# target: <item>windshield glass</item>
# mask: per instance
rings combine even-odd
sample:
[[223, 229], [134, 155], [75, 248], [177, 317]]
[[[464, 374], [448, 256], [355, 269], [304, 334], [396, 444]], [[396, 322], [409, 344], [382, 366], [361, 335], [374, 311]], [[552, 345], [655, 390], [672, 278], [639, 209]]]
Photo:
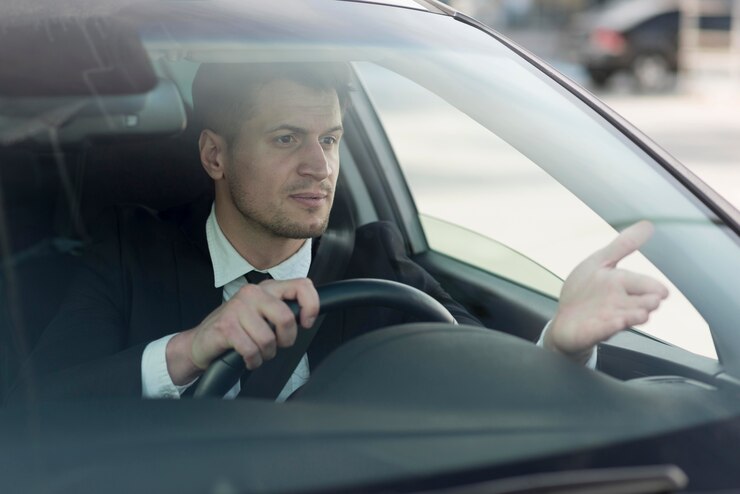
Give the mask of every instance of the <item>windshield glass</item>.
[[[7, 406], [31, 401], [33, 413], [19, 415], [30, 425], [56, 409], [39, 405], [49, 398], [82, 427], [104, 435], [113, 427], [136, 455], [150, 427], [164, 432], [151, 441], [176, 450], [180, 441], [225, 441], [237, 460], [246, 444], [266, 453], [239, 473], [274, 490], [322, 489], [529, 459], [676, 430], [734, 414], [737, 407], [710, 384], [684, 386], [682, 378], [710, 381], [720, 372], [740, 369], [734, 297], [740, 254], [735, 234], [682, 183], [686, 181], [637, 136], [493, 36], [450, 16], [415, 9], [358, 2], [221, 2], [133, 2], [81, 21], [77, 12], [43, 17], [61, 50], [35, 59], [28, 46], [8, 47], [26, 52], [25, 83], [0, 75], [0, 251], [2, 255], [2, 395]], [[359, 309], [338, 304], [285, 369], [273, 370], [280, 389], [264, 387], [259, 359], [247, 381], [237, 374], [219, 394], [232, 399], [244, 391], [250, 398], [227, 401], [141, 402], [141, 398], [185, 398], [207, 379], [195, 344], [188, 340], [191, 367], [177, 376], [169, 356], [184, 339], [257, 284], [277, 301], [297, 299], [302, 308], [315, 303], [303, 290], [269, 293], [270, 287], [308, 277], [317, 285], [339, 280], [375, 277], [420, 287], [442, 306], [444, 326], [414, 326], [401, 336], [389, 336], [381, 328], [426, 320], [437, 306], [406, 292], [384, 292], [385, 306], [359, 288], [339, 288], [340, 295], [372, 300]], [[543, 330], [554, 315], [563, 282], [578, 263], [641, 219], [655, 225], [654, 238], [619, 267], [651, 276], [667, 286], [671, 295], [647, 323], [638, 325], [574, 366], [562, 355], [544, 351]], [[291, 456], [322, 449], [343, 468], [309, 463], [294, 477], [259, 473], [285, 444], [292, 443]], [[230, 100], [232, 93], [213, 91], [204, 73], [222, 71], [230, 91], [249, 79], [253, 93], [269, 92], [271, 105]], [[22, 16], [3, 20], [49, 51], [55, 42], [39, 34], [37, 18]], [[675, 392], [657, 393], [638, 378], [679, 374]], [[133, 408], [103, 405], [80, 412], [63, 407], [89, 400], [134, 402]], [[257, 232], [266, 245], [256, 257], [234, 232]], [[208, 412], [216, 419], [198, 436], [179, 428]], [[669, 417], [643, 416], [645, 398], [673, 411]], [[283, 337], [282, 325], [256, 321], [267, 339]], [[115, 25], [116, 42], [82, 36]], [[61, 90], [51, 76], [67, 66], [71, 73]], [[269, 349], [261, 352], [286, 353], [292, 342], [278, 341]], [[284, 165], [294, 161], [302, 181], [292, 182]], [[307, 226], [294, 222], [286, 210], [305, 214]], [[285, 255], [269, 241], [289, 238]], [[51, 63], [74, 52], [81, 55], [68, 64]], [[306, 109], [299, 120], [285, 108]], [[287, 190], [283, 203], [269, 194]], [[228, 192], [234, 203], [218, 202]]]
[[[341, 42], [312, 39], [308, 49], [305, 41], [275, 38], [243, 40], [255, 32], [245, 29], [240, 41], [216, 39], [193, 46], [186, 42], [175, 49], [172, 40], [178, 33], [148, 32], [144, 41], [161, 75], [176, 74], [180, 90], [185, 96], [199, 62], [222, 58], [230, 61], [299, 60], [352, 60], [385, 126], [420, 213], [455, 223], [503, 243], [562, 278], [588, 253], [601, 246], [618, 230], [642, 218], [666, 226], [666, 231], [706, 229], [719, 233], [706, 211], [683, 192], [654, 161], [599, 116], [531, 66], [480, 31], [464, 28], [452, 19], [437, 15], [429, 16], [427, 33], [410, 32], [404, 22], [412, 17], [400, 11], [392, 19], [405, 30], [391, 30], [390, 26], [374, 26], [361, 34], [330, 31], [320, 36], [349, 36]], [[663, 308], [641, 329], [659, 338], [705, 356], [717, 357], [707, 322], [687, 299], [683, 289], [676, 287], [654, 264], [670, 260], [650, 261], [639, 255], [626, 261], [625, 266], [657, 277], [672, 286], [672, 295]], [[552, 285], [545, 291], [557, 297], [558, 289]], [[477, 193], [461, 188], [474, 182]], [[685, 233], [696, 239], [705, 234]]]

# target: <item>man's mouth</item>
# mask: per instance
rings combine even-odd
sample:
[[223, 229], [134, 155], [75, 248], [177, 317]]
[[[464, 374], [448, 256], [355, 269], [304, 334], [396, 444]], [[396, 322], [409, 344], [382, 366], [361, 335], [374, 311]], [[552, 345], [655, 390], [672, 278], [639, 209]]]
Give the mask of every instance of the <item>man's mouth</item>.
[[306, 192], [302, 193], [291, 194], [290, 197], [297, 202], [305, 206], [310, 207], [316, 207], [320, 206], [326, 202], [328, 195], [327, 193], [321, 192], [314, 193], [312, 192]]

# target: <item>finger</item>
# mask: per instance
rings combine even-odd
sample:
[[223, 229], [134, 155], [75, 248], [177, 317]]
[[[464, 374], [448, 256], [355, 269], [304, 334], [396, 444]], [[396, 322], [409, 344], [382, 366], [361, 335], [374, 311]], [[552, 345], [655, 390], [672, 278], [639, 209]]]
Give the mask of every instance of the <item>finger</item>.
[[266, 280], [257, 285], [249, 284], [242, 287], [229, 302], [239, 314], [241, 327], [252, 337], [262, 353], [263, 358], [270, 359], [274, 357], [277, 345], [288, 346], [294, 341], [294, 336], [291, 341], [290, 333], [296, 331], [293, 313], [283, 300], [270, 293], [269, 288], [272, 284], [282, 283], [271, 280]]
[[276, 335], [262, 316], [261, 314], [255, 311], [245, 311], [239, 312], [239, 323], [243, 332], [251, 339], [258, 348], [262, 359], [267, 360], [274, 358], [276, 351]]
[[636, 299], [635, 306], [646, 310], [651, 312], [657, 309], [664, 298], [652, 293], [638, 296], [632, 298]]
[[645, 309], [640, 308], [628, 311], [624, 314], [624, 319], [625, 327], [629, 327], [637, 325], [643, 324], [648, 321], [649, 317], [649, 311]]
[[668, 290], [663, 284], [651, 277], [644, 275], [628, 271], [620, 271], [621, 275], [621, 283], [627, 293], [631, 295], [636, 295], [653, 294], [663, 299], [668, 296]]
[[300, 322], [302, 327], [309, 328], [313, 325], [319, 313], [320, 303], [318, 293], [311, 280], [306, 278], [302, 278], [280, 282], [275, 282], [265, 285], [264, 289], [270, 293], [285, 300], [296, 300], [300, 308]]
[[253, 370], [259, 367], [264, 362], [260, 352], [259, 348], [251, 338], [240, 329], [236, 335], [228, 340], [233, 349], [241, 355], [244, 361], [246, 366], [249, 370]]
[[621, 260], [630, 254], [636, 251], [650, 238], [653, 233], [654, 229], [653, 225], [647, 221], [641, 221], [623, 230], [612, 242], [595, 254], [596, 259], [602, 264], [609, 267], [614, 267]]
[[301, 309], [300, 314], [301, 327], [308, 328], [312, 327], [319, 313], [320, 307], [320, 301], [318, 293], [310, 280], [306, 279], [307, 283], [303, 283], [298, 286], [296, 297], [297, 300]]
[[232, 304], [222, 311], [222, 316], [218, 324], [219, 328], [215, 334], [221, 334], [224, 339], [224, 348], [232, 348], [241, 355], [248, 369], [252, 370], [258, 367], [262, 364], [263, 360], [259, 347], [255, 342], [244, 330], [240, 321], [238, 312]]
[[271, 299], [261, 306], [261, 314], [266, 321], [273, 326], [274, 334], [276, 338], [277, 345], [283, 348], [291, 346], [295, 341], [297, 334], [297, 325], [295, 316], [292, 311], [284, 301], [276, 297], [270, 295]]
[[636, 308], [635, 309], [623, 310], [613, 314], [610, 318], [600, 325], [598, 333], [595, 337], [597, 342], [606, 340], [615, 334], [632, 326], [641, 324], [647, 321], [650, 313], [644, 309]]
[[293, 312], [284, 301], [296, 299], [294, 287], [300, 280], [279, 281], [275, 280], [265, 280], [257, 287], [248, 285], [239, 290], [239, 298], [247, 305], [255, 307], [258, 313], [272, 328], [277, 346], [284, 348], [292, 345], [295, 341], [297, 334], [297, 324]]

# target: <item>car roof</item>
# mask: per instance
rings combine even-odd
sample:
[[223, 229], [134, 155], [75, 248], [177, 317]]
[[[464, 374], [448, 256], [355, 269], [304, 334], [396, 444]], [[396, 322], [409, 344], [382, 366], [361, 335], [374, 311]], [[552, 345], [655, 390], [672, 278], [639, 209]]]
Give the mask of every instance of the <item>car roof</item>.
[[[41, 17], [59, 15], [66, 17], [108, 15], [119, 11], [124, 8], [138, 4], [169, 3], [155, 0], [74, 0], [62, 2], [51, 0], [40, 0], [32, 2], [17, 1], [4, 4], [1, 9], [5, 16], [37, 16]], [[355, 3], [375, 4], [387, 7], [396, 7], [440, 13], [451, 12], [450, 7], [435, 0], [327, 0], [328, 3], [339, 1]], [[228, 3], [248, 4], [250, 0], [244, 0], [240, 2], [234, 2], [214, 0], [187, 0], [187, 4]], [[274, 4], [275, 11], [285, 7], [282, 2]], [[252, 2], [265, 7], [267, 2]], [[179, 0], [172, 0], [170, 3], [175, 3]]]
[[371, 3], [384, 5], [388, 6], [392, 6], [426, 10], [430, 10], [431, 5], [430, 2], [425, 2], [421, 0], [353, 0], [341, 0], [344, 1], [354, 1], [362, 3]]

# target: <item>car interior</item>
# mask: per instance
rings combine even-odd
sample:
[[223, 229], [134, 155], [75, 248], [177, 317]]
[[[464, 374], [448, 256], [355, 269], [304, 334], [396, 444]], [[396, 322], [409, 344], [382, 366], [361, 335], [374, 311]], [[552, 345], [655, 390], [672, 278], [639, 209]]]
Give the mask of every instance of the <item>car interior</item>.
[[[197, 131], [187, 127], [187, 115], [190, 111], [172, 88], [172, 82], [162, 80], [145, 96], [106, 96], [103, 105], [111, 108], [120, 103], [121, 114], [113, 110], [77, 118], [55, 136], [42, 132], [2, 148], [2, 200], [4, 216], [3, 241], [7, 261], [3, 274], [5, 290], [2, 339], [2, 388], [5, 393], [13, 381], [19, 366], [56, 312], [90, 238], [89, 229], [101, 211], [119, 204], [138, 204], [160, 211], [191, 201], [211, 191], [211, 182], [200, 165], [197, 148]], [[491, 288], [488, 277], [468, 266], [445, 266], [445, 261], [426, 253], [415, 259], [432, 272], [489, 327], [509, 328], [513, 333], [534, 341], [555, 303], [501, 279], [497, 288]], [[346, 146], [342, 148], [342, 175], [328, 233], [348, 222], [356, 226], [378, 219], [397, 220], [398, 207], [388, 196], [387, 179], [371, 166], [379, 158], [372, 151], [356, 116], [351, 109], [346, 118], [347, 128]], [[467, 269], [471, 280], [444, 271]], [[136, 119], [136, 132], [124, 127], [126, 119]], [[130, 105], [126, 98], [145, 102]], [[38, 98], [40, 104], [55, 105], [55, 101], [45, 102]]]
[[[12, 117], [5, 128], [2, 175], [5, 255], [5, 310], [2, 335], [3, 391], [8, 391], [19, 366], [57, 309], [89, 239], [89, 229], [98, 213], [115, 204], [140, 204], [158, 211], [193, 200], [210, 190], [210, 182], [200, 165], [197, 150], [197, 130], [187, 126], [190, 109], [173, 82], [160, 77], [144, 95], [109, 95], [82, 103], [83, 110], [45, 132], [29, 131], [28, 135], [12, 135]], [[367, 98], [361, 91], [354, 91], [352, 106], [345, 118], [346, 131], [342, 156], [342, 178], [330, 229], [345, 228], [348, 221], [355, 226], [379, 219], [398, 224], [409, 245], [409, 255], [441, 282], [447, 291], [487, 326], [534, 342], [556, 308], [556, 300], [506, 279], [428, 249], [412, 251], [412, 239], [424, 241], [421, 226], [414, 232], [404, 227], [404, 217], [415, 212], [411, 195], [399, 195], [379, 163], [393, 160], [393, 152]], [[654, 375], [677, 374], [707, 382], [718, 371], [711, 361], [685, 356], [655, 341], [655, 352], [645, 353], [645, 336], [637, 347], [628, 333], [622, 341], [602, 347], [598, 368], [616, 378], [629, 379]], [[62, 102], [58, 96], [38, 96], [32, 103], [54, 112]]]
[[[118, 70], [94, 76], [95, 97], [89, 96], [89, 81], [77, 78], [91, 55], [76, 31], [66, 32], [61, 24], [50, 26], [66, 42], [76, 43], [79, 58], [62, 70], [49, 46], [34, 36], [34, 30], [18, 28], [14, 33], [47, 53], [43, 58], [4, 78], [0, 135], [3, 143], [2, 190], [3, 222], [1, 230], [4, 262], [3, 330], [0, 334], [1, 365], [0, 396], [5, 397], [21, 365], [58, 308], [90, 239], [90, 230], [100, 212], [118, 204], [138, 204], [159, 211], [188, 202], [210, 191], [211, 183], [200, 165], [197, 150], [197, 129], [188, 126], [189, 106], [189, 81], [157, 74], [140, 59], [143, 52], [136, 35], [113, 26], [113, 37], [98, 41]], [[341, 150], [343, 171], [327, 236], [331, 238], [333, 232], [381, 219], [400, 225], [399, 218], [413, 213], [413, 198], [394, 195], [389, 179], [377, 165], [394, 157], [380, 127], [367, 129], [359, 112], [373, 112], [368, 100], [358, 91], [355, 106], [346, 116], [346, 144]], [[432, 253], [411, 253], [487, 326], [503, 328], [526, 339], [535, 340], [555, 305], [553, 300]], [[402, 228], [404, 236], [424, 241], [420, 226], [414, 233]], [[35, 83], [28, 85], [17, 84], [23, 77]], [[378, 156], [378, 149], [387, 151], [385, 156]], [[56, 85], [45, 83], [54, 76]], [[119, 45], [130, 47], [121, 53]]]
[[[99, 40], [100, 51], [88, 57], [109, 56], [116, 70], [93, 81], [94, 95], [90, 96], [90, 79], [51, 63], [56, 56], [48, 40], [38, 46], [39, 60], [10, 74], [0, 74], [0, 287], [0, 402], [6, 417], [1, 426], [38, 423], [53, 429], [57, 415], [79, 421], [63, 433], [80, 433], [80, 440], [119, 442], [120, 452], [155, 462], [165, 457], [183, 461], [184, 480], [201, 467], [188, 453], [192, 438], [219, 443], [212, 456], [225, 461], [245, 485], [263, 484], [274, 490], [316, 489], [487, 465], [508, 465], [517, 460], [537, 461], [546, 455], [601, 447], [658, 436], [738, 415], [737, 381], [725, 373], [720, 361], [698, 356], [637, 331], [626, 331], [599, 347], [598, 373], [532, 345], [558, 305], [554, 297], [430, 248], [409, 187], [369, 96], [359, 81], [344, 119], [341, 176], [325, 240], [337, 256], [347, 249], [346, 232], [371, 221], [384, 220], [398, 225], [410, 256], [489, 329], [443, 323], [419, 323], [382, 329], [351, 341], [325, 360], [293, 398], [284, 404], [249, 399], [232, 402], [139, 400], [129, 403], [62, 403], [55, 407], [16, 408], [6, 400], [21, 366], [56, 313], [89, 246], [99, 215], [116, 204], [139, 204], [160, 212], [210, 193], [211, 183], [200, 165], [188, 94], [190, 78], [177, 70], [176, 62], [155, 68], [141, 62], [144, 51], [137, 37], [121, 29], [113, 38]], [[206, 430], [185, 434], [179, 425], [198, 422], [207, 412], [214, 418]], [[295, 476], [273, 475], [285, 454], [298, 465]], [[441, 89], [455, 84], [430, 68], [425, 83]], [[633, 465], [631, 456], [604, 456], [604, 464]], [[322, 451], [322, 469], [307, 460], [318, 445]], [[64, 25], [55, 34], [69, 40], [80, 34]], [[80, 58], [73, 66], [85, 66], [85, 42], [78, 39]], [[133, 479], [147, 461], [139, 462], [124, 474]], [[243, 461], [245, 446], [261, 452]], [[109, 471], [102, 467], [94, 473], [106, 483]], [[244, 423], [245, 410], [256, 419]]]
[[[75, 32], [61, 34], [61, 26], [51, 27], [67, 40], [78, 44], [80, 54], [71, 70], [59, 70], [51, 50], [44, 58], [1, 81], [3, 107], [0, 134], [3, 143], [2, 192], [3, 217], [4, 297], [1, 391], [3, 396], [13, 381], [18, 368], [57, 309], [90, 238], [90, 229], [99, 213], [116, 204], [138, 204], [159, 211], [191, 201], [210, 190], [210, 183], [198, 160], [196, 129], [189, 125], [189, 84], [194, 70], [178, 70], [178, 64], [159, 64], [156, 70], [142, 61], [143, 49], [136, 35], [114, 25], [112, 38], [99, 41], [117, 69], [108, 74], [96, 74], [94, 81], [78, 80], [76, 66], [85, 66], [85, 43]], [[555, 299], [490, 272], [429, 249], [413, 201], [387, 136], [361, 83], [356, 80], [351, 106], [345, 117], [346, 133], [341, 151], [342, 173], [327, 239], [335, 232], [381, 219], [397, 224], [406, 241], [409, 255], [442, 283], [446, 290], [486, 326], [534, 342], [557, 306]], [[711, 382], [719, 370], [716, 363], [627, 332], [600, 350], [599, 369], [622, 380], [654, 375], [676, 374]], [[39, 44], [32, 31], [20, 30], [15, 35]], [[17, 80], [24, 75], [36, 84], [18, 86]], [[89, 83], [94, 85], [96, 97], [89, 97]], [[53, 72], [58, 84], [46, 85]]]

